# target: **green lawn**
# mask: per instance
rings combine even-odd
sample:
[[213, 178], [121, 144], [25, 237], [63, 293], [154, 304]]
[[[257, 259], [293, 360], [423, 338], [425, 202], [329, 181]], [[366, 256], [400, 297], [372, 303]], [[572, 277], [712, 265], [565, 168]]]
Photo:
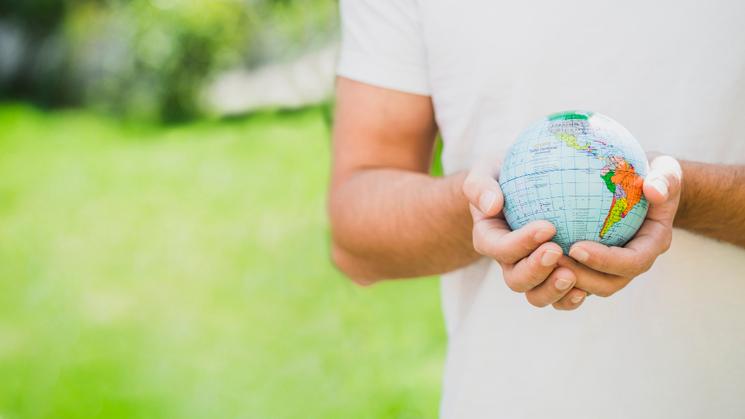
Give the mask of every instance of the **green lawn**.
[[436, 280], [409, 281], [363, 289], [351, 285], [329, 264], [324, 203], [329, 161], [328, 130], [318, 109], [289, 113], [268, 112], [232, 121], [201, 122], [175, 127], [155, 127], [121, 123], [81, 111], [45, 113], [24, 105], [0, 104], [0, 418], [403, 418], [436, 416], [445, 341]]

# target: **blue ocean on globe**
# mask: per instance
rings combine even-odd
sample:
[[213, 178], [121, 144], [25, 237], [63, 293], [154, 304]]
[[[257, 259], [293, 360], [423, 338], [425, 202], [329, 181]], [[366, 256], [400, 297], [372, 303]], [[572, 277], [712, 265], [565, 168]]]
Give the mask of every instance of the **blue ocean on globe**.
[[646, 216], [648, 204], [642, 193], [643, 181], [648, 172], [648, 164], [645, 152], [630, 132], [613, 119], [598, 113], [579, 111], [567, 111], [548, 116], [532, 124], [520, 134], [505, 158], [498, 178], [505, 198], [504, 217], [513, 231], [535, 220], [547, 220], [556, 227], [557, 233], [553, 239], [567, 254], [571, 245], [579, 241], [592, 240], [611, 246], [623, 246], [636, 234]]

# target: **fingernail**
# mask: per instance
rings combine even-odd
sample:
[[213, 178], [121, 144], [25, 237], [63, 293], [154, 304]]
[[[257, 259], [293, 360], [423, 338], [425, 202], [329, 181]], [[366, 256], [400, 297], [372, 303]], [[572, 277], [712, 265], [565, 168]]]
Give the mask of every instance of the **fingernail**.
[[589, 255], [587, 251], [586, 251], [581, 248], [571, 248], [570, 251], [569, 255], [574, 259], [580, 262], [585, 262], [589, 259]]
[[538, 242], [542, 243], [548, 240], [553, 236], [553, 232], [550, 230], [538, 230], [534, 235], [534, 239]]
[[571, 298], [571, 302], [574, 304], [577, 304], [581, 302], [585, 297], [584, 295], [577, 295]]
[[482, 212], [487, 213], [491, 209], [495, 202], [497, 197], [495, 193], [491, 191], [486, 191], [481, 195], [479, 204]]
[[668, 186], [666, 182], [662, 179], [661, 178], [651, 179], [650, 183], [660, 194], [666, 197], [668, 196]]
[[555, 283], [555, 285], [558, 290], [562, 290], [562, 291], [567, 289], [573, 285], [573, 281], [569, 279], [565, 278], [558, 278]]
[[544, 252], [541, 258], [541, 265], [545, 267], [549, 267], [555, 265], [558, 261], [562, 254], [553, 249], [549, 249]]

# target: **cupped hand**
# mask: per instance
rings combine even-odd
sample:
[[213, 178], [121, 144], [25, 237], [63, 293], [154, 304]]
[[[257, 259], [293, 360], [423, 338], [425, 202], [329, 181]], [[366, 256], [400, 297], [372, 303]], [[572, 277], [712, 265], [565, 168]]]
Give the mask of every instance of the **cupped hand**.
[[578, 278], [573, 269], [558, 265], [563, 258], [566, 262], [569, 258], [562, 256], [562, 248], [549, 240], [557, 233], [554, 227], [549, 221], [536, 221], [512, 232], [502, 213], [504, 199], [497, 180], [498, 168], [482, 163], [473, 168], [469, 173], [463, 184], [463, 191], [469, 201], [473, 220], [473, 246], [478, 253], [493, 259], [501, 265], [505, 281], [509, 288], [516, 292], [524, 293], [528, 302], [537, 307], [552, 305], [557, 309], [572, 310], [580, 306], [586, 295], [585, 291], [575, 288]]
[[646, 219], [632, 240], [623, 247], [607, 246], [596, 242], [586, 241], [575, 243], [571, 248], [569, 254], [572, 258], [562, 257], [557, 265], [572, 271], [577, 278], [576, 287], [593, 294], [604, 297], [610, 296], [627, 285], [634, 278], [650, 269], [657, 258], [669, 249], [672, 239], [673, 221], [679, 205], [682, 180], [682, 171], [679, 162], [670, 156], [661, 156], [652, 160], [650, 171], [643, 184], [643, 192], [650, 205]]

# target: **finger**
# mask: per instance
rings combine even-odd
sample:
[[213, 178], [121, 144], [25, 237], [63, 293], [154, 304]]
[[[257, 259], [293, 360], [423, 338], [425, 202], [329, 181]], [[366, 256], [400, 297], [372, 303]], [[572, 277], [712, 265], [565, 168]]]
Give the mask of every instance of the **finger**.
[[[474, 222], [472, 234], [473, 246], [477, 253], [494, 258], [497, 251], [497, 244], [502, 237], [510, 232], [509, 226], [503, 218], [483, 218], [479, 219], [477, 215], [474, 215]], [[478, 209], [471, 205], [471, 209], [472, 213], [479, 213]]]
[[587, 293], [577, 288], [573, 288], [557, 302], [553, 303], [553, 307], [558, 310], [574, 310], [580, 307], [587, 297]]
[[644, 181], [643, 190], [645, 196], [650, 203], [650, 209], [647, 217], [651, 219], [660, 220], [672, 220], [678, 205], [682, 180], [682, 170], [678, 161], [670, 156], [661, 156], [654, 159], [651, 163], [651, 169]]
[[576, 276], [570, 269], [564, 268], [558, 268], [551, 273], [548, 279], [530, 291], [526, 292], [526, 298], [529, 303], [537, 307], [544, 307], [558, 301], [571, 290], [576, 282]]
[[575, 261], [572, 258], [564, 256], [558, 261], [558, 266], [570, 269], [575, 275], [577, 279], [575, 287], [587, 292], [587, 293], [603, 297], [608, 297], [624, 287], [630, 282], [630, 279], [625, 277], [601, 272], [594, 270]]
[[569, 256], [578, 262], [594, 270], [601, 272], [619, 276], [634, 277], [648, 270], [656, 258], [660, 254], [659, 247], [651, 237], [639, 237], [634, 246], [625, 248], [613, 246], [607, 246], [597, 242], [587, 241], [575, 243], [569, 251]]
[[653, 203], [662, 203], [679, 192], [682, 175], [682, 170], [678, 161], [674, 157], [664, 155], [654, 158], [650, 164], [650, 171], [645, 180], [645, 194], [648, 195], [648, 200]]
[[586, 266], [594, 270], [610, 274], [632, 278], [649, 270], [658, 256], [669, 249], [672, 241], [672, 229], [661, 222], [653, 220], [647, 220], [631, 241], [624, 247], [606, 246], [596, 242], [586, 241], [576, 243], [570, 248], [569, 256]]
[[551, 239], [556, 233], [556, 229], [549, 221], [539, 220], [530, 223], [517, 230], [509, 232], [492, 241], [490, 245], [491, 256], [500, 263], [505, 264], [515, 264], [522, 259], [528, 256], [542, 244]]
[[485, 164], [480, 164], [473, 168], [469, 173], [463, 183], [463, 191], [470, 203], [478, 208], [486, 217], [493, 217], [501, 211], [503, 206], [503, 196], [494, 172], [498, 169], [488, 168]]
[[555, 243], [549, 242], [541, 245], [527, 257], [519, 261], [514, 265], [505, 265], [504, 274], [504, 279], [511, 290], [518, 292], [527, 292], [545, 281], [554, 270], [558, 261], [562, 255], [562, 249]]

